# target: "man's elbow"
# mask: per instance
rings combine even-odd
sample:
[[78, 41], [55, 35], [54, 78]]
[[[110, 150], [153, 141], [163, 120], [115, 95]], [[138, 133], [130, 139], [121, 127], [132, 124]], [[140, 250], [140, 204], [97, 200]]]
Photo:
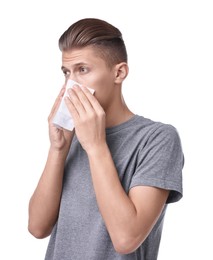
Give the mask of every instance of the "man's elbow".
[[141, 245], [143, 241], [140, 240], [136, 238], [121, 238], [119, 239], [113, 243], [114, 248], [117, 253], [122, 254], [124, 255], [129, 254], [135, 251]]
[[33, 225], [29, 223], [28, 226], [28, 230], [30, 234], [34, 236], [34, 237], [38, 239], [42, 239], [48, 237], [50, 235], [51, 231], [37, 226]]

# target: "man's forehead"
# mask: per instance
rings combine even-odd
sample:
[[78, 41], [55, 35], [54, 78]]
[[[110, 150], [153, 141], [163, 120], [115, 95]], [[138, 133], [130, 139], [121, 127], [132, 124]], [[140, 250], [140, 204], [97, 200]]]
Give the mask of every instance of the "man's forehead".
[[104, 63], [104, 61], [97, 53], [94, 48], [95, 47], [87, 47], [75, 49], [72, 49], [68, 51], [62, 51], [62, 63], [64, 67], [79, 65], [84, 64], [97, 64]]
[[89, 47], [86, 47], [82, 48], [77, 48], [66, 51], [62, 51], [62, 59], [66, 60], [82, 58], [82, 57], [85, 58], [92, 57], [94, 56], [94, 52], [93, 48]]

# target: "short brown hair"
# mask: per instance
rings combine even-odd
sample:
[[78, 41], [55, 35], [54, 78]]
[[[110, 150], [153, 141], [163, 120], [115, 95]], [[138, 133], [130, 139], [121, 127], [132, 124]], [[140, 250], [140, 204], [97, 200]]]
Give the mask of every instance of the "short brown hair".
[[121, 62], [127, 62], [127, 54], [125, 45], [121, 33], [117, 28], [103, 20], [92, 18], [86, 18], [76, 22], [69, 27], [61, 36], [59, 40], [59, 47], [61, 51], [68, 51], [72, 49], [85, 47], [90, 46], [97, 48], [98, 53], [105, 61], [108, 66], [112, 66]]

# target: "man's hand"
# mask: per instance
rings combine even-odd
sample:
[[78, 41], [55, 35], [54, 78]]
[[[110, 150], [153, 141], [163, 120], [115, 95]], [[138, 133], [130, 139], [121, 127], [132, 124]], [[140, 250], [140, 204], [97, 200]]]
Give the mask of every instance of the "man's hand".
[[74, 136], [74, 131], [72, 132], [69, 131], [64, 129], [60, 129], [53, 125], [52, 120], [54, 116], [58, 109], [62, 99], [65, 91], [65, 87], [63, 87], [60, 92], [57, 98], [56, 99], [51, 111], [51, 112], [48, 118], [49, 126], [49, 136], [51, 145], [51, 149], [54, 150], [61, 151], [65, 149], [66, 151], [67, 153], [68, 151], [72, 140], [73, 134]]
[[90, 92], [87, 88], [83, 87], [76, 86], [75, 85], [73, 89], [69, 89], [68, 94], [69, 92], [69, 97], [65, 98], [66, 104], [73, 118], [75, 126], [75, 132], [77, 136], [80, 143], [87, 153], [92, 153], [93, 150], [101, 146], [99, 145], [105, 144], [105, 113], [103, 109], [97, 100]]

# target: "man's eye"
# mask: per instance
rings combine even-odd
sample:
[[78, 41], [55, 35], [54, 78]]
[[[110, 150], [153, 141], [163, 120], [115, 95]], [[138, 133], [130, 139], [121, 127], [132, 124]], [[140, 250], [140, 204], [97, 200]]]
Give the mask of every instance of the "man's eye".
[[68, 71], [63, 71], [63, 73], [65, 77], [69, 76], [70, 72]]
[[88, 71], [86, 67], [81, 67], [80, 66], [79, 71], [84, 73]]

